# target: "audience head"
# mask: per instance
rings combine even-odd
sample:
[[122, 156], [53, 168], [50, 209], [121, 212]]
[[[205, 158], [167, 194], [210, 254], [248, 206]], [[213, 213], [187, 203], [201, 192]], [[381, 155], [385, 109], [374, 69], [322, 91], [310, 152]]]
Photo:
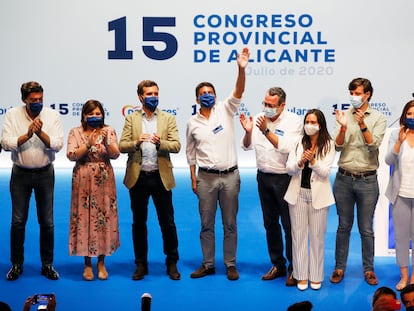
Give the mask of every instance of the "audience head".
[[400, 294], [402, 302], [404, 305], [407, 311], [414, 311], [414, 284], [410, 284], [401, 290]]
[[374, 293], [372, 299], [372, 310], [377, 311], [385, 311], [398, 310], [401, 308], [400, 303], [401, 302], [397, 300], [397, 295], [395, 291], [388, 287], [383, 286], [383, 287], [378, 288]]
[[302, 302], [298, 302], [291, 305], [287, 308], [287, 311], [311, 311], [313, 306], [311, 302], [309, 301], [300, 301]]
[[11, 307], [6, 303], [4, 302], [0, 302], [0, 311], [12, 311]]

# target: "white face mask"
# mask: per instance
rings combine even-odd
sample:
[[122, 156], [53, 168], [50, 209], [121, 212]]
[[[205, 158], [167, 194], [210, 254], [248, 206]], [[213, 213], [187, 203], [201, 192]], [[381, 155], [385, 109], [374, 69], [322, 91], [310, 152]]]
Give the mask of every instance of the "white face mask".
[[265, 116], [270, 119], [271, 119], [278, 115], [278, 113], [277, 108], [264, 107], [263, 111]]
[[305, 124], [304, 126], [304, 130], [306, 134], [306, 135], [310, 136], [314, 135], [319, 132], [320, 128], [319, 125]]
[[352, 96], [351, 94], [350, 98], [350, 102], [352, 106], [356, 109], [359, 109], [363, 104], [362, 100], [362, 96]]

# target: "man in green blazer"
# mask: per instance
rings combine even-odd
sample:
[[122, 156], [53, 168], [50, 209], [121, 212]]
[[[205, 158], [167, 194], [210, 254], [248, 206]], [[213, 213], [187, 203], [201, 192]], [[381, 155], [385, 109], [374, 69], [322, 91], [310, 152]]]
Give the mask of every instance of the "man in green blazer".
[[151, 195], [155, 206], [162, 234], [164, 252], [166, 256], [166, 272], [172, 280], [180, 280], [180, 275], [176, 265], [179, 258], [178, 251], [178, 241], [175, 223], [171, 189], [175, 187], [175, 180], [173, 174], [170, 153], [178, 153], [181, 147], [175, 117], [171, 114], [158, 109], [158, 86], [155, 81], [143, 80], [138, 85], [137, 91], [139, 100], [142, 104], [142, 108], [127, 116], [125, 122], [119, 145], [121, 153], [128, 153], [128, 157], [124, 184], [129, 190], [133, 220], [132, 230], [136, 269], [132, 277], [133, 280], [141, 280], [148, 272], [148, 263], [147, 259], [148, 247], [147, 230], [148, 202]]

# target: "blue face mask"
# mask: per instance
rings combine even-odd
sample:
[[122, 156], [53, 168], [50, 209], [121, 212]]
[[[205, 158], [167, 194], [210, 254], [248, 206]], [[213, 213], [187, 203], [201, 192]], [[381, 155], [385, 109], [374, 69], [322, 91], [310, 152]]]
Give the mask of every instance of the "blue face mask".
[[214, 106], [215, 102], [215, 96], [207, 93], [200, 96], [199, 99], [201, 106], [205, 107], [206, 108], [210, 108]]
[[406, 118], [405, 122], [405, 126], [411, 130], [413, 130], [414, 128], [414, 118]]
[[29, 105], [29, 107], [30, 111], [36, 115], [38, 115], [41, 111], [43, 107], [43, 103], [33, 103]]
[[152, 112], [154, 112], [156, 110], [159, 101], [157, 97], [153, 96], [151, 97], [145, 97], [144, 100], [144, 106], [149, 110]]
[[96, 128], [102, 125], [103, 123], [103, 119], [104, 118], [95, 116], [91, 116], [86, 118], [86, 122], [90, 127], [95, 128]]

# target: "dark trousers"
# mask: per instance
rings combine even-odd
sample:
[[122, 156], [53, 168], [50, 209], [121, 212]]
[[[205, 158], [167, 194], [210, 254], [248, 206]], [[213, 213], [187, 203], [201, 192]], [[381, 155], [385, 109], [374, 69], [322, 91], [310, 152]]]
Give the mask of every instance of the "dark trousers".
[[291, 270], [292, 256], [292, 246], [291, 227], [288, 204], [283, 198], [287, 190], [290, 180], [290, 176], [287, 174], [271, 174], [258, 171], [257, 175], [258, 189], [261, 204], [269, 254], [270, 259], [274, 266], [281, 268], [286, 267], [286, 260], [284, 256], [283, 237], [279, 220], [280, 220], [283, 227], [286, 247], [286, 257], [289, 262], [288, 270]]
[[135, 265], [140, 263], [147, 266], [148, 242], [148, 231], [147, 227], [148, 209], [148, 202], [151, 195], [156, 210], [163, 240], [163, 250], [166, 257], [166, 265], [177, 262], [179, 258], [178, 251], [178, 241], [176, 228], [174, 220], [174, 213], [172, 201], [172, 192], [165, 189], [163, 185], [158, 171], [151, 173], [141, 172], [136, 184], [129, 190], [131, 204], [131, 208], [133, 216], [132, 233], [135, 258]]
[[54, 242], [53, 199], [54, 201], [54, 184], [55, 178], [53, 164], [44, 168], [31, 170], [20, 168], [14, 164], [12, 170], [10, 184], [10, 189], [12, 205], [12, 219], [10, 235], [11, 260], [12, 264], [23, 265], [24, 259], [24, 252], [25, 230], [32, 191], [34, 192], [37, 210], [37, 216], [40, 229], [40, 252], [42, 264], [44, 265], [53, 263]]

